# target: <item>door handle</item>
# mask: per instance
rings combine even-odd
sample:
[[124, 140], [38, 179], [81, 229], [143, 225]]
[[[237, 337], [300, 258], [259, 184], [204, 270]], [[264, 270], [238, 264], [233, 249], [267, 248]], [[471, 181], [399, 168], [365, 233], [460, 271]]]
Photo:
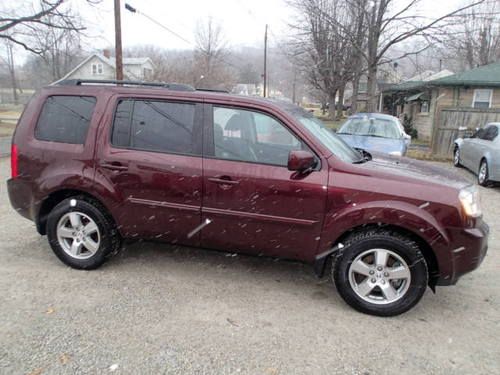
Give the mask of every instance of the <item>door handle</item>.
[[123, 171], [128, 170], [128, 167], [124, 165], [119, 162], [104, 162], [99, 165], [103, 168], [115, 171]]
[[209, 181], [215, 183], [222, 185], [235, 185], [239, 184], [239, 181], [232, 180], [228, 177], [226, 176], [223, 176], [219, 177], [214, 177], [208, 178]]

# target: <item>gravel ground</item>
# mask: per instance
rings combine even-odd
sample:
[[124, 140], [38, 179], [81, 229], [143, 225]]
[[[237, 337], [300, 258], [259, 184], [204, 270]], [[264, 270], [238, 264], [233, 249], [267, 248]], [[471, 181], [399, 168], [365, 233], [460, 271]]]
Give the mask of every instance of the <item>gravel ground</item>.
[[219, 253], [160, 244], [140, 243], [127, 246], [122, 253], [97, 271], [75, 271], [63, 265], [52, 253], [45, 238], [38, 235], [32, 223], [22, 218], [10, 207], [4, 182], [9, 172], [9, 159], [3, 158], [0, 163], [0, 374], [90, 374], [103, 373], [126, 374], [367, 374], [382, 373], [483, 374], [500, 373], [500, 219], [500, 189], [482, 189], [485, 216], [492, 229], [489, 253], [479, 270], [463, 277], [456, 287], [439, 287], [435, 295], [429, 290], [416, 308], [397, 318], [378, 318], [357, 313], [345, 304], [328, 281], [315, 279], [311, 267], [303, 264]]

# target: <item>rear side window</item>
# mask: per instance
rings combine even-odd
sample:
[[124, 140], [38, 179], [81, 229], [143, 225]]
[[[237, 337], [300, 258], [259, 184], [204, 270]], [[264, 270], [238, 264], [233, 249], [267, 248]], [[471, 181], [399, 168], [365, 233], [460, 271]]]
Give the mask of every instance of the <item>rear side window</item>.
[[200, 136], [196, 133], [195, 118], [196, 104], [147, 100], [123, 100], [118, 104], [115, 116], [112, 138], [112, 142], [114, 146], [131, 148], [140, 150], [182, 154], [199, 154], [199, 150]]
[[496, 140], [495, 139], [498, 135], [498, 130], [497, 126], [491, 125], [493, 126], [488, 126], [485, 130], [485, 131], [484, 135], [482, 139], [492, 141]]
[[49, 96], [44, 104], [35, 129], [35, 138], [40, 140], [76, 144], [84, 144], [88, 129], [96, 103], [96, 98], [87, 96]]

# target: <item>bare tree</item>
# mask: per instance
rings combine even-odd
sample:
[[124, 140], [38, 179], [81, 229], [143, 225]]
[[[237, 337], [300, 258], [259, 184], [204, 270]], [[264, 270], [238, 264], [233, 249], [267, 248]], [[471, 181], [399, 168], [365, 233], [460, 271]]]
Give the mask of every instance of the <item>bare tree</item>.
[[4, 42], [6, 49], [6, 58], [0, 56], [0, 59], [6, 64], [9, 75], [11, 88], [12, 88], [13, 102], [17, 105], [19, 100], [18, 91], [18, 86], [16, 74], [16, 65], [14, 59], [13, 48], [11, 40], [5, 40]]
[[[428, 42], [431, 43], [432, 32], [442, 33], [444, 29], [452, 25], [463, 12], [485, 2], [487, 0], [476, 0], [438, 17], [426, 17], [419, 15], [418, 11], [422, 0], [370, 0], [365, 2], [358, 0], [341, 0], [350, 7], [357, 7], [365, 13], [363, 19], [366, 19], [366, 35], [361, 39], [350, 37], [352, 47], [356, 49], [363, 58], [366, 64], [368, 82], [367, 83], [368, 98], [367, 111], [375, 111], [377, 104], [377, 75], [379, 66], [422, 51], [404, 51], [401, 55], [391, 58], [387, 57], [388, 52], [399, 44], [417, 36], [428, 38]], [[321, 6], [316, 6], [314, 11], [325, 16], [331, 24], [346, 31], [345, 35], [349, 37], [349, 25], [341, 21], [334, 15], [324, 10]], [[310, 4], [310, 0], [301, 0]], [[423, 49], [429, 48], [426, 45]]]
[[366, 10], [368, 23], [367, 44], [366, 50], [359, 48], [367, 63], [368, 80], [367, 85], [368, 96], [367, 111], [375, 111], [377, 104], [376, 92], [377, 88], [377, 74], [379, 65], [396, 60], [421, 51], [407, 51], [393, 59], [387, 59], [386, 55], [391, 48], [416, 36], [425, 36], [434, 30], [448, 26], [447, 22], [463, 12], [484, 2], [484, 0], [475, 1], [436, 18], [420, 17], [416, 11], [421, 2], [420, 0], [409, 0], [396, 4], [395, 0], [371, 0]]
[[461, 15], [460, 20], [441, 41], [441, 49], [445, 58], [453, 58], [459, 62], [461, 69], [470, 69], [478, 66], [485, 65], [500, 60], [500, 2], [492, 0], [484, 3], [468, 10]]
[[174, 82], [190, 84], [194, 84], [194, 66], [193, 51], [187, 50], [170, 50], [151, 45], [141, 45], [130, 48], [124, 50], [124, 56], [131, 57], [142, 57], [146, 56], [150, 58], [155, 66], [154, 73], [150, 80], [165, 82]]
[[[323, 92], [329, 103], [330, 107], [330, 118], [341, 117], [343, 98], [347, 82], [351, 81], [355, 71], [359, 70], [359, 64], [355, 64], [359, 55], [352, 47], [351, 34], [356, 33], [358, 24], [354, 19], [355, 15], [344, 0], [295, 0], [290, 3], [297, 9], [300, 16], [296, 23], [292, 26], [295, 31], [295, 38], [290, 43], [295, 63], [300, 67], [311, 85], [316, 89]], [[334, 110], [337, 96], [339, 104], [339, 109], [336, 115]], [[330, 20], [335, 19], [335, 24]]]
[[[27, 2], [17, 1], [8, 8], [1, 13], [0, 18], [0, 39], [8, 40], [15, 44], [21, 46], [26, 50], [36, 54], [40, 54], [45, 51], [37, 42], [37, 34], [42, 30], [55, 29], [81, 31], [85, 29], [79, 17], [75, 16], [71, 11], [70, 7], [65, 5], [66, 1], [62, 0], [36, 0]], [[100, 0], [84, 0], [88, 3], [92, 5], [100, 2]]]
[[196, 48], [194, 54], [196, 72], [199, 77], [198, 82], [194, 82], [196, 86], [202, 86], [208, 88], [215, 88], [221, 85], [228, 85], [228, 79], [231, 75], [228, 68], [230, 66], [226, 59], [228, 55], [227, 45], [223, 33], [222, 25], [214, 20], [211, 16], [205, 21], [198, 21], [195, 31]]

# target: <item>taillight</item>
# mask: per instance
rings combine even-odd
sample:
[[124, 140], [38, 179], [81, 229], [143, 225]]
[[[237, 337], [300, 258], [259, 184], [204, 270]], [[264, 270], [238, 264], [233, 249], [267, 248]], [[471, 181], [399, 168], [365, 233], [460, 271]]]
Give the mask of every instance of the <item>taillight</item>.
[[11, 150], [11, 177], [14, 178], [18, 177], [18, 152], [17, 145], [13, 144], [12, 143]]

